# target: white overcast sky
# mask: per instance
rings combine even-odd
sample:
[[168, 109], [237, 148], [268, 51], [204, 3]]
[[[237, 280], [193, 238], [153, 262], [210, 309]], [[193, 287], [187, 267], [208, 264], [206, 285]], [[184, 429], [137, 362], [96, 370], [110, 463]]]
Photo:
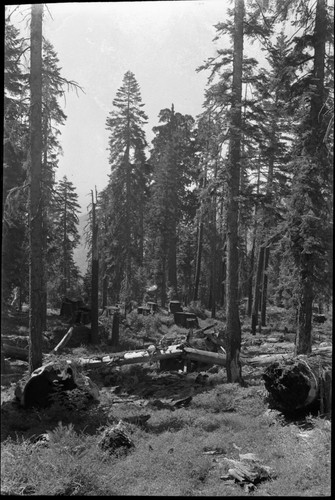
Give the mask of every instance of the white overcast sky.
[[214, 25], [226, 19], [226, 7], [234, 5], [228, 0], [203, 0], [195, 1], [95, 2], [48, 3], [44, 13], [43, 34], [52, 44], [58, 56], [62, 77], [76, 81], [86, 93], [70, 91], [66, 96], [66, 101], [61, 103], [67, 116], [66, 124], [61, 127], [60, 139], [64, 155], [60, 158], [57, 179], [66, 175], [76, 188], [84, 214], [90, 201], [90, 190], [96, 186], [99, 192], [107, 185], [110, 168], [108, 162], [108, 133], [105, 129], [106, 118], [113, 108], [112, 102], [122, 83], [124, 74], [129, 70], [133, 72], [140, 87], [144, 109], [148, 117], [146, 135], [149, 145], [153, 137], [152, 127], [158, 124], [158, 111], [174, 104], [176, 111], [196, 117], [201, 111], [208, 73], [204, 71], [197, 73], [195, 69], [216, 52], [216, 48], [222, 47], [222, 41], [212, 42], [216, 32]]

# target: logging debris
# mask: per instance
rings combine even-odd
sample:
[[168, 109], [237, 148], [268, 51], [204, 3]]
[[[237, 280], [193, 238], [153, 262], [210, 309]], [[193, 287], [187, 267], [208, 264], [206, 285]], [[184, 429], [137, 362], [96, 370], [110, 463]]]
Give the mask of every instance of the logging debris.
[[264, 481], [269, 480], [275, 477], [275, 472], [270, 467], [263, 465], [255, 454], [251, 453], [239, 454], [239, 460], [224, 458], [230, 467], [228, 470], [228, 474], [221, 476], [222, 480], [230, 481], [231, 480], [243, 487], [246, 492], [255, 490], [260, 483]]
[[99, 438], [98, 445], [101, 449], [110, 453], [111, 454], [120, 448], [126, 451], [131, 449], [135, 447], [134, 443], [129, 436], [122, 420], [119, 420], [118, 424], [110, 427], [106, 427], [103, 431], [101, 437]]

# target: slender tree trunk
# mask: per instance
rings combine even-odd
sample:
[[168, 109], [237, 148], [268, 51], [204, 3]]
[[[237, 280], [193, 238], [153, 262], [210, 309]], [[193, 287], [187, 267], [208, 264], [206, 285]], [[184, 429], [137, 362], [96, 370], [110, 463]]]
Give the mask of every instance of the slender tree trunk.
[[198, 300], [198, 295], [200, 279], [201, 267], [202, 251], [203, 233], [203, 229], [202, 212], [200, 215], [200, 219], [198, 231], [197, 247], [196, 266], [195, 278], [194, 289], [193, 300], [196, 301]]
[[106, 273], [107, 272], [105, 272], [102, 279], [102, 306], [103, 310], [107, 307], [108, 303], [108, 277]]
[[262, 326], [266, 326], [266, 317], [267, 295], [268, 275], [267, 273], [269, 261], [270, 251], [270, 246], [266, 247], [265, 246], [264, 255], [263, 269], [262, 276], [262, 283], [261, 304], [261, 324]]
[[[42, 309], [42, 327], [44, 332], [47, 328], [47, 288], [48, 278], [46, 262], [47, 262], [47, 238], [48, 212], [46, 206], [45, 191], [46, 190], [42, 189], [42, 208], [43, 212], [42, 216], [43, 220], [43, 258], [41, 264], [43, 266], [44, 282], [44, 289], [42, 293], [43, 298]], [[43, 145], [43, 157], [42, 172], [42, 176], [44, 183], [48, 183], [47, 158], [48, 136], [48, 125], [47, 118], [46, 115], [43, 119], [44, 124], [43, 125], [44, 132], [43, 133], [44, 144]]]
[[253, 305], [252, 309], [251, 322], [251, 332], [254, 336], [256, 334], [256, 330], [258, 323], [258, 317], [260, 301], [261, 290], [262, 276], [263, 269], [264, 253], [264, 246], [261, 245], [259, 248], [258, 260], [255, 280], [254, 289]]
[[[211, 281], [212, 289], [211, 312], [211, 317], [215, 319], [216, 313], [217, 277], [216, 267], [216, 246], [217, 238], [216, 215], [216, 195], [214, 192], [212, 203], [212, 261], [212, 265], [211, 274], [212, 278]], [[214, 179], [216, 180], [217, 176], [217, 160], [215, 163]]]
[[30, 79], [31, 101], [30, 128], [30, 157], [31, 161], [30, 172], [29, 240], [30, 248], [29, 282], [30, 302], [29, 313], [29, 371], [33, 371], [42, 365], [42, 336], [43, 326], [42, 322], [43, 314], [42, 307], [43, 301], [44, 279], [43, 268], [41, 264], [43, 257], [43, 239], [42, 196], [41, 184], [42, 180], [42, 26], [43, 4], [32, 4], [31, 11], [31, 60]]
[[242, 382], [240, 355], [241, 341], [241, 329], [239, 315], [238, 284], [238, 199], [240, 179], [240, 158], [241, 136], [241, 112], [242, 78], [243, 38], [244, 0], [235, 0], [234, 31], [233, 83], [232, 88], [232, 99], [229, 153], [229, 159], [227, 167], [227, 175], [228, 179], [227, 186], [227, 286], [226, 290], [227, 302], [226, 312], [227, 320], [226, 328], [227, 336], [227, 362], [226, 366], [228, 382]]
[[172, 289], [172, 299], [178, 299], [177, 286], [177, 236], [176, 219], [174, 216], [171, 222], [171, 230], [169, 242], [168, 257], [168, 284]]
[[[252, 312], [253, 290], [252, 291], [254, 274], [255, 256], [256, 241], [257, 229], [257, 224], [256, 219], [258, 211], [258, 207], [256, 202], [254, 209], [254, 223], [252, 239], [252, 247], [250, 261], [249, 271], [248, 292], [248, 308], [247, 313], [250, 318]], [[260, 188], [260, 160], [258, 166], [257, 187], [256, 192], [259, 196]]]
[[[202, 256], [203, 236], [204, 225], [203, 220], [204, 212], [203, 201], [201, 198], [200, 203], [200, 208], [199, 223], [198, 232], [197, 247], [196, 266], [194, 287], [194, 291], [193, 300], [196, 301], [198, 300], [199, 287], [201, 271]], [[200, 189], [206, 188], [207, 178], [207, 159], [206, 159], [204, 172], [204, 176], [200, 182]], [[207, 154], [209, 149], [208, 140], [207, 142]], [[208, 124], [210, 129], [210, 115]]]
[[63, 296], [66, 297], [67, 295], [67, 263], [68, 259], [67, 250], [67, 188], [65, 188], [64, 199], [64, 214], [63, 235], [63, 280], [62, 278], [63, 284]]
[[252, 303], [253, 295], [252, 291], [253, 277], [254, 264], [255, 256], [255, 241], [256, 237], [254, 232], [252, 240], [252, 246], [251, 250], [249, 267], [248, 286], [248, 298], [247, 315], [250, 317], [252, 313]]
[[139, 259], [139, 267], [143, 267], [144, 244], [144, 207], [143, 194], [141, 194], [140, 197], [139, 218], [139, 228], [140, 232], [139, 237], [139, 247], [138, 251]]
[[95, 210], [96, 208], [96, 204], [93, 197], [93, 190], [92, 192], [92, 274], [91, 297], [91, 340], [92, 344], [97, 344], [99, 339], [98, 338], [98, 300], [99, 278], [99, 268], [98, 245], [98, 229]]
[[166, 304], [167, 297], [166, 296], [166, 257], [164, 253], [164, 248], [162, 248], [161, 251], [161, 306], [164, 308]]

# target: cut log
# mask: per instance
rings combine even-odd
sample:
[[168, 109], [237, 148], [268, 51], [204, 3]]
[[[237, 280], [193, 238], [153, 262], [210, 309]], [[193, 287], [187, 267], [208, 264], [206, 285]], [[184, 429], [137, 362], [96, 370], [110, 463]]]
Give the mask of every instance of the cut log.
[[165, 349], [158, 349], [153, 353], [148, 352], [148, 350], [138, 350], [112, 354], [99, 359], [95, 358], [81, 358], [77, 360], [81, 365], [89, 365], [88, 368], [95, 368], [103, 365], [118, 366], [131, 364], [152, 362], [159, 361], [163, 359], [177, 358], [183, 356], [183, 349], [179, 346], [173, 345]]
[[223, 353], [221, 354], [215, 353], [213, 352], [200, 350], [185, 346], [184, 349], [185, 354], [185, 358], [210, 364], [216, 364], [222, 366], [226, 366], [226, 357]]
[[182, 327], [189, 328], [197, 327], [199, 326], [197, 317], [194, 313], [186, 312], [175, 312], [174, 314], [174, 318], [175, 324]]
[[[327, 401], [331, 393], [330, 387], [331, 383], [331, 371], [330, 366], [322, 366], [321, 358], [317, 356], [305, 356], [301, 355], [294, 358], [274, 362], [267, 367], [263, 375], [265, 387], [271, 396], [274, 406], [278, 409], [284, 412], [293, 412], [303, 409], [320, 408], [320, 395], [323, 399], [323, 407], [330, 407], [331, 402]], [[320, 394], [321, 388], [326, 386], [320, 380], [327, 380], [326, 389]]]
[[28, 361], [28, 355], [29, 351], [26, 349], [6, 344], [3, 344], [2, 348], [3, 354], [5, 358], [8, 357], [16, 359], [19, 359], [23, 361]]

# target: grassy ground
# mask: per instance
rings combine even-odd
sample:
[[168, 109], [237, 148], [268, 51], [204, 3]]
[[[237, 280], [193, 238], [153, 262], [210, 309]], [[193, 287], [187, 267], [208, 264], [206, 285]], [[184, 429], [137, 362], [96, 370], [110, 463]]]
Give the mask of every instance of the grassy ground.
[[[201, 382], [195, 382], [197, 373], [181, 374], [174, 372], [160, 373], [156, 364], [121, 367], [108, 380], [97, 373], [90, 374], [100, 388], [100, 401], [83, 407], [75, 400], [73, 410], [57, 402], [46, 410], [22, 410], [13, 401], [15, 384], [2, 389], [1, 424], [1, 494], [42, 495], [103, 495], [238, 496], [330, 496], [331, 453], [331, 430], [329, 420], [308, 416], [303, 423], [288, 423], [278, 412], [268, 409], [265, 390], [261, 377], [250, 378], [248, 387], [227, 383], [224, 368], [210, 374]], [[238, 459], [240, 454], [255, 453], [263, 465], [270, 466], [273, 472], [272, 478], [259, 484], [256, 490], [248, 493], [238, 484], [221, 479], [231, 467], [226, 459]], [[151, 416], [144, 425], [124, 422], [125, 427], [135, 446], [128, 452], [121, 451], [111, 454], [101, 449], [99, 443], [103, 430], [122, 419], [144, 414]], [[144, 330], [149, 337], [160, 331], [160, 335], [171, 335], [171, 326], [166, 318], [161, 321], [150, 319]], [[192, 393], [192, 401], [187, 407], [174, 409], [161, 408], [154, 404], [156, 400], [169, 401]], [[135, 327], [141, 330], [144, 320], [134, 319], [127, 342], [132, 345], [136, 340], [134, 321], [143, 322]], [[87, 354], [90, 349], [82, 347], [70, 351], [76, 354]], [[36, 438], [42, 434], [47, 434], [47, 441]], [[152, 389], [151, 395], [144, 391], [144, 387]], [[119, 392], [115, 392], [115, 385], [119, 385]], [[205, 453], [215, 450], [216, 454]]]

